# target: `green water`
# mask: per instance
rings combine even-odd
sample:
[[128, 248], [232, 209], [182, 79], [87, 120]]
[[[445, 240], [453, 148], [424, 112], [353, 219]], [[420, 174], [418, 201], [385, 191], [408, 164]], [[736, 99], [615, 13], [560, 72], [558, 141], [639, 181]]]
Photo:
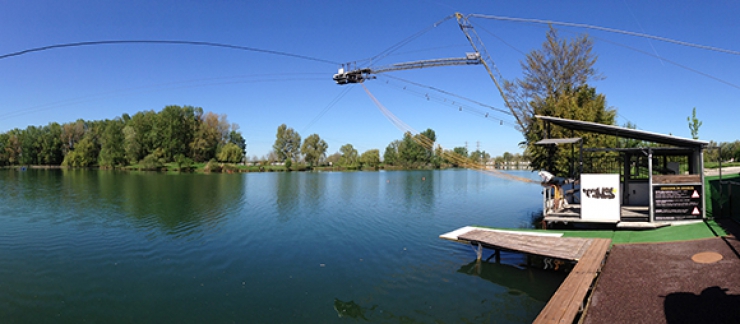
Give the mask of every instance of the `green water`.
[[[510, 227], [528, 226], [531, 214], [540, 209], [540, 186], [509, 181], [466, 170], [396, 172], [274, 173], [223, 175], [140, 173], [75, 170], [0, 170], [0, 322], [79, 322], [347, 323], [364, 322], [387, 323], [529, 323], [535, 318], [564, 276], [517, 266], [525, 261], [521, 255], [505, 254], [501, 264], [477, 264], [471, 247], [438, 239], [439, 234], [470, 224]], [[511, 171], [519, 175], [534, 176], [527, 171]]]

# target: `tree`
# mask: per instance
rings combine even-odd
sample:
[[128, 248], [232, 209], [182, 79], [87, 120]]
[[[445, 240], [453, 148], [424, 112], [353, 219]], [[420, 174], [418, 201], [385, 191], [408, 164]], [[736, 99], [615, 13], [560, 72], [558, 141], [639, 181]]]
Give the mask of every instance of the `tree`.
[[232, 124], [232, 130], [229, 135], [228, 143], [232, 143], [236, 145], [242, 150], [244, 156], [245, 155], [246, 157], [246, 152], [247, 146], [246, 141], [240, 132], [237, 131], [238, 127], [238, 125], [236, 124]]
[[301, 147], [301, 154], [303, 154], [307, 163], [311, 166], [321, 161], [326, 155], [326, 151], [328, 148], [328, 144], [316, 134], [312, 134], [307, 137], [304, 141]]
[[74, 145], [83, 137], [85, 130], [84, 120], [80, 119], [75, 122], [62, 125], [62, 133], [61, 137], [64, 143], [63, 146], [63, 153], [66, 155], [70, 150], [74, 149]]
[[229, 133], [225, 133], [224, 127], [228, 127], [228, 124], [225, 120], [225, 116], [220, 116], [213, 113], [209, 112], [201, 116], [197, 131], [190, 145], [191, 156], [195, 162], [205, 162], [215, 158], [220, 143], [224, 143], [224, 138]]
[[21, 132], [21, 136], [19, 136], [21, 147], [20, 164], [38, 164], [38, 156], [41, 150], [41, 129], [37, 127], [33, 126], [29, 126]]
[[453, 147], [453, 152], [457, 154], [462, 157], [466, 158], [469, 156], [467, 148], [463, 147], [455, 147], [454, 149]]
[[22, 131], [16, 128], [8, 132], [7, 141], [5, 147], [5, 151], [7, 162], [8, 164], [13, 165], [20, 163], [20, 158], [22, 154], [21, 142], [19, 138], [21, 135]]
[[233, 143], [228, 143], [222, 147], [220, 151], [217, 155], [218, 162], [238, 163], [242, 161], [244, 157], [244, 151], [237, 145]]
[[581, 35], [570, 41], [560, 39], [555, 29], [551, 27], [541, 49], [530, 52], [522, 64], [524, 78], [504, 83], [511, 110], [526, 141], [526, 152], [531, 158], [531, 166], [535, 169], [546, 169], [556, 175], [570, 175], [574, 172], [573, 161], [569, 158], [570, 153], [579, 154], [573, 150], [568, 150], [569, 155], [561, 152], [558, 147], [550, 145], [545, 147], [533, 144], [544, 138], [577, 137], [583, 138], [584, 148], [601, 147], [615, 147], [617, 142], [612, 138], [598, 137], [593, 134], [568, 131], [554, 125], [547, 125], [540, 120], [535, 119], [534, 115], [542, 115], [614, 125], [616, 110], [607, 108], [605, 95], [596, 93], [595, 88], [589, 86], [587, 82], [603, 79], [594, 67], [597, 57], [592, 53], [593, 42], [587, 35]]
[[326, 162], [332, 164], [330, 165], [335, 165], [339, 164], [340, 160], [341, 160], [342, 154], [338, 152], [335, 152], [335, 153], [328, 156], [325, 160]]
[[516, 79], [512, 82], [504, 80], [504, 88], [510, 105], [510, 109], [516, 120], [520, 131], [524, 132], [532, 125], [536, 107], [542, 106], [548, 97], [557, 97], [562, 94], [572, 92], [591, 81], [604, 79], [594, 67], [597, 59], [596, 55], [592, 54], [593, 40], [586, 35], [580, 35], [570, 42], [559, 38], [557, 31], [551, 26], [540, 50], [534, 50], [527, 55], [525, 61], [520, 63], [525, 77], [521, 79]]
[[[626, 148], [635, 148], [644, 145], [642, 141], [634, 139], [624, 138], [620, 138], [618, 141], [619, 147]], [[627, 123], [623, 125], [624, 128], [633, 129], [637, 129], [637, 125], [629, 121]]]
[[41, 151], [39, 157], [39, 163], [49, 165], [60, 165], [64, 158], [63, 154], [62, 137], [61, 139], [62, 132], [62, 128], [60, 124], [56, 123], [50, 123], [49, 125], [45, 126], [43, 132], [41, 140]]
[[189, 158], [182, 154], [179, 154], [174, 157], [174, 161], [178, 167], [178, 171], [190, 170], [190, 167], [191, 169], [193, 163], [192, 159]]
[[282, 161], [292, 160], [298, 156], [301, 144], [301, 138], [299, 134], [291, 128], [287, 128], [286, 124], [281, 124], [278, 128], [275, 142], [273, 146], [274, 151], [277, 155], [279, 160]]
[[[572, 144], [560, 146], [550, 145], [545, 146], [533, 144], [544, 138], [555, 138], [578, 137], [583, 139], [583, 149], [594, 148], [613, 147], [617, 146], [616, 138], [611, 136], [601, 136], [593, 133], [568, 130], [554, 125], [549, 125], [539, 120], [532, 123], [525, 133], [528, 145], [526, 151], [530, 159], [532, 169], [544, 169], [558, 176], [573, 176], [575, 171], [575, 160], [580, 154], [580, 148]], [[541, 106], [536, 108], [537, 114], [577, 120], [582, 120], [611, 125], [615, 124], [616, 110], [606, 109], [606, 98], [601, 94], [597, 94], [594, 88], [585, 85], [577, 89], [575, 93], [565, 93], [555, 97], [549, 97]], [[614, 152], [589, 153], [592, 158], [603, 158], [607, 156], [615, 156]]]
[[340, 148], [341, 156], [340, 161], [339, 159], [339, 164], [343, 166], [348, 167], [356, 166], [358, 162], [358, 153], [356, 149], [350, 144], [345, 144]]
[[124, 147], [125, 138], [123, 130], [123, 124], [122, 120], [114, 120], [107, 123], [105, 130], [101, 139], [101, 148], [98, 160], [99, 167], [112, 167], [124, 164], [126, 160], [126, 153]]
[[698, 132], [702, 124], [702, 122], [697, 119], [696, 114], [696, 107], [694, 107], [692, 111], [692, 115], [689, 117], [687, 117], [688, 125], [693, 139], [698, 140], [699, 138]]
[[377, 149], [370, 149], [365, 152], [361, 155], [359, 160], [362, 165], [374, 168], [380, 163], [380, 157], [379, 150]]
[[0, 166], [8, 165], [9, 163], [8, 158], [8, 154], [6, 151], [7, 145], [10, 137], [8, 133], [3, 133], [1, 134], [0, 135]]
[[470, 158], [471, 162], [478, 164], [483, 164], [489, 160], [490, 160], [490, 154], [489, 154], [484, 151], [476, 150], [470, 154]]
[[384, 152], [383, 159], [384, 164], [389, 165], [395, 165], [398, 163], [399, 157], [398, 150], [400, 143], [400, 141], [396, 140], [392, 142], [386, 147], [386, 148]]
[[94, 143], [93, 142], [92, 136], [85, 136], [76, 144], [74, 150], [70, 152], [66, 155], [64, 160], [61, 166], [76, 167], [88, 167], [93, 165], [97, 161], [97, 156]]

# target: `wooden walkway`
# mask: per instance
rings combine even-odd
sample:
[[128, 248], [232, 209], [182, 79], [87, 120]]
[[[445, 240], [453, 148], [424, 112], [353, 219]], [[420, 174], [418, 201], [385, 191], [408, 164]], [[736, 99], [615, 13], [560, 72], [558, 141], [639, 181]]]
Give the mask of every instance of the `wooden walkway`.
[[533, 323], [573, 323], [578, 315], [585, 307], [590, 290], [601, 269], [611, 244], [611, 239], [603, 239], [567, 238], [533, 234], [523, 232], [519, 233], [466, 227], [440, 236], [442, 238], [459, 242], [468, 243], [498, 250], [512, 251], [571, 261], [577, 263], [536, 319]]
[[581, 310], [585, 308], [586, 299], [595, 279], [600, 271], [611, 243], [611, 239], [590, 239], [593, 240], [588, 249], [564, 281], [533, 323], [573, 323], [576, 317]]
[[524, 253], [559, 259], [574, 261], [578, 261], [586, 252], [592, 241], [591, 239], [538, 236], [480, 230], [474, 230], [459, 235], [458, 239], [470, 242], [474, 244], [480, 243], [483, 247]]

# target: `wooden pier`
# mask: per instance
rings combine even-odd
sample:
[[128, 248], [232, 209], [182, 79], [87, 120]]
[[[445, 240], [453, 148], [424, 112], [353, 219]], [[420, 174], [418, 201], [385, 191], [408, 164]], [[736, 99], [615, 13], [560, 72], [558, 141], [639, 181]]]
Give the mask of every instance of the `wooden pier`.
[[611, 244], [611, 239], [565, 238], [545, 233], [538, 233], [495, 230], [471, 227], [466, 227], [441, 235], [441, 238], [463, 243], [467, 243], [493, 249], [497, 251], [501, 250], [518, 252], [550, 258], [577, 262], [569, 274], [533, 323], [573, 323], [577, 317], [584, 309], [592, 286], [602, 267]]

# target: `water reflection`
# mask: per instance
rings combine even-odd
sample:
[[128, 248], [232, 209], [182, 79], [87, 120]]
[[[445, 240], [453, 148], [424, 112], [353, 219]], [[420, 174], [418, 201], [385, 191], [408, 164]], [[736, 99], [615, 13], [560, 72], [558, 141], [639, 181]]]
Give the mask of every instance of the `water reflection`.
[[[138, 227], [157, 228], [168, 234], [187, 235], [204, 226], [209, 227], [215, 225], [236, 208], [241, 208], [244, 192], [244, 177], [224, 175], [169, 174], [59, 169], [47, 170], [27, 170], [20, 178], [16, 175], [2, 176], [6, 194], [10, 191], [10, 198], [14, 195], [21, 195], [25, 204], [17, 208], [16, 212], [36, 215], [48, 220], [62, 222], [69, 220], [85, 223], [111, 224], [123, 221]], [[47, 208], [56, 212], [33, 213], [34, 208]]]
[[301, 186], [305, 188], [305, 195], [306, 202], [312, 211], [316, 211], [320, 209], [322, 205], [324, 192], [326, 191], [326, 177], [320, 174], [314, 173], [310, 173], [304, 175], [305, 184]]
[[460, 267], [456, 272], [475, 276], [500, 286], [507, 287], [509, 294], [516, 295], [526, 295], [538, 301], [547, 302], [557, 289], [561, 281], [565, 279], [565, 274], [545, 271], [531, 268], [524, 268], [502, 263], [487, 262], [481, 261], [473, 261]]
[[300, 175], [290, 172], [282, 172], [277, 175], [277, 193], [276, 197], [277, 217], [280, 222], [287, 222], [296, 214], [295, 210], [297, 209], [299, 202], [301, 190], [299, 179]]
[[407, 205], [419, 207], [425, 212], [430, 212], [434, 205], [435, 189], [434, 191], [435, 171], [419, 171], [417, 172], [409, 172], [405, 173], [404, 199]]

